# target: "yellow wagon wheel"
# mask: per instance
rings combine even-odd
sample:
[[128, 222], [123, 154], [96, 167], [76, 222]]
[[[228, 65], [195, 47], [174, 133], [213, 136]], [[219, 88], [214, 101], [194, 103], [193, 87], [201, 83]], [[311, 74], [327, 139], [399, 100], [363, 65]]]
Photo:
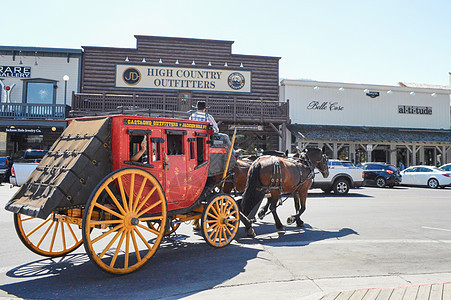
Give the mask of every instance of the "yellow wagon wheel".
[[14, 223], [16, 231], [20, 239], [28, 249], [37, 254], [49, 257], [56, 257], [63, 256], [77, 249], [82, 243], [82, 235], [78, 225], [63, 222], [59, 222], [53, 219], [53, 213], [46, 219], [36, 218], [16, 213], [14, 216]]
[[[167, 214], [167, 204], [165, 194], [158, 180], [151, 174], [146, 171], [135, 168], [124, 168], [116, 171], [105, 177], [94, 190], [88, 202], [84, 213], [82, 230], [85, 249], [92, 262], [105, 272], [119, 275], [132, 272], [143, 266], [155, 253], [165, 233], [165, 229]], [[158, 228], [149, 228], [146, 222], [156, 222], [162, 225]]]
[[224, 194], [218, 194], [212, 198], [204, 209], [202, 214], [201, 221], [202, 234], [206, 242], [211, 246], [220, 248], [229, 245], [234, 238], [238, 230], [239, 224], [239, 209], [234, 199], [230, 195]]
[[[168, 236], [175, 232], [179, 227], [181, 223], [180, 224], [180, 219], [173, 216], [169, 222], [169, 228], [166, 229], [165, 235]], [[160, 225], [161, 227], [161, 222], [148, 222], [148, 226], [153, 229], [159, 231]]]

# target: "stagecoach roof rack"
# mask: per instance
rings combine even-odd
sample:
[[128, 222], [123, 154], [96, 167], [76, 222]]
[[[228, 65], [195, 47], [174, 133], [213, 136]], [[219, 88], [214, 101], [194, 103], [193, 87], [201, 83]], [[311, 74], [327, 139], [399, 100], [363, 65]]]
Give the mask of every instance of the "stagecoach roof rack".
[[105, 116], [118, 115], [122, 114], [136, 116], [161, 117], [183, 119], [188, 119], [190, 114], [187, 112], [166, 110], [146, 109], [131, 109], [119, 108], [115, 110], [111, 110], [103, 112], [97, 111], [87, 111], [73, 110], [69, 111], [69, 118], [83, 117], [96, 116]]

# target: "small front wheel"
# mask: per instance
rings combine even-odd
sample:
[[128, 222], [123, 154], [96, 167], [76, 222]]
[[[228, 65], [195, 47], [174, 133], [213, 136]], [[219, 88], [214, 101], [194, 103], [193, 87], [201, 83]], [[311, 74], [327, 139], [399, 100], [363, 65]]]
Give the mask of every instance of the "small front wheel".
[[211, 199], [204, 209], [202, 214], [201, 221], [202, 234], [205, 240], [210, 246], [218, 248], [228, 246], [234, 238], [238, 230], [240, 220], [238, 207], [234, 199], [230, 196], [226, 194], [218, 194]]

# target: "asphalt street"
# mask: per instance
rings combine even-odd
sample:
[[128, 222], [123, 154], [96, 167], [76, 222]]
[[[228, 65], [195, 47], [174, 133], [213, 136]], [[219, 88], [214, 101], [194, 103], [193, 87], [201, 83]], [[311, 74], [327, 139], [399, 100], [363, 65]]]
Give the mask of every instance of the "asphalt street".
[[[307, 209], [302, 218], [306, 224], [306, 228], [298, 228], [294, 225], [287, 226], [284, 233], [276, 232], [271, 214], [254, 224], [257, 235], [254, 239], [245, 237], [243, 225], [239, 229], [236, 240], [230, 246], [220, 249], [214, 249], [205, 243], [201, 235], [193, 231], [189, 224], [182, 224], [177, 231], [178, 236], [187, 236], [185, 240], [164, 242], [153, 258], [140, 271], [124, 276], [113, 276], [102, 272], [91, 263], [83, 247], [63, 258], [50, 259], [34, 254], [23, 245], [16, 234], [11, 213], [1, 209], [0, 214], [0, 297], [34, 299], [86, 298], [93, 299], [212, 299], [272, 299], [276, 298], [318, 299], [331, 292], [364, 288], [384, 288], [451, 281], [451, 188], [433, 190], [428, 188], [413, 187], [377, 188], [365, 187], [353, 190], [346, 196], [338, 197], [324, 194], [321, 190], [312, 190], [307, 201]], [[17, 189], [4, 184], [0, 186], [0, 203], [3, 207]], [[293, 200], [289, 197], [278, 210], [282, 221], [294, 212]]]

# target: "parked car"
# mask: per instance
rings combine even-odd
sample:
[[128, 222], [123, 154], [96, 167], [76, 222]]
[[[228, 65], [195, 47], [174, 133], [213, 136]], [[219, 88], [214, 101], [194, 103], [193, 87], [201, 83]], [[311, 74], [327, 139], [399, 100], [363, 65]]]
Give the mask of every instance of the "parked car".
[[447, 172], [451, 172], [451, 163], [447, 163], [449, 164], [445, 164], [440, 167], [440, 169], [441, 169]]
[[451, 173], [448, 172], [436, 167], [432, 166], [412, 166], [408, 168], [401, 172], [403, 178], [402, 185], [408, 185], [427, 186], [431, 188], [435, 188], [449, 186], [451, 185]]
[[15, 159], [11, 168], [11, 175], [9, 180], [12, 185], [19, 186], [23, 184], [27, 180], [30, 175], [36, 168], [39, 163], [48, 151], [49, 150], [35, 150], [29, 149], [24, 151], [20, 151], [14, 155]]
[[374, 185], [378, 187], [386, 187], [384, 186], [392, 187], [401, 183], [402, 179], [402, 176], [397, 168], [387, 163], [368, 162], [360, 165], [360, 166], [364, 171], [364, 177], [366, 185]]
[[10, 161], [9, 157], [0, 157], [0, 182], [2, 182], [7, 180], [9, 176], [10, 170], [11, 164], [10, 166]]
[[348, 193], [350, 188], [356, 188], [360, 187], [364, 185], [363, 171], [355, 166], [352, 162], [348, 161], [343, 161], [335, 159], [331, 159], [328, 161], [329, 169], [329, 175], [326, 179], [321, 176], [315, 176], [313, 180], [312, 188], [321, 188], [325, 193], [329, 193], [333, 190], [335, 194], [340, 195], [344, 195]]

